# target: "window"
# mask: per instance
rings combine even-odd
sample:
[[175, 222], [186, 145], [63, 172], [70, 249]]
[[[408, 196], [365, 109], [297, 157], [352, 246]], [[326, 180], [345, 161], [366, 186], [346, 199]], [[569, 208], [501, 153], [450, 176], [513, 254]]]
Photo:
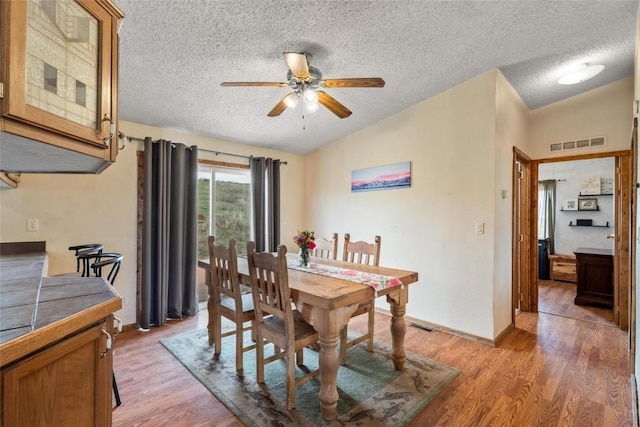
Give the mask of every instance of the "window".
[[52, 0], [41, 0], [40, 5], [44, 12], [51, 22], [56, 23], [56, 14], [57, 16], [56, 9], [56, 1]]
[[57, 94], [57, 69], [54, 67], [44, 62], [44, 88], [48, 91]]
[[82, 106], [86, 106], [86, 85], [78, 80], [76, 80], [76, 84], [75, 101], [78, 104]]
[[[251, 178], [249, 169], [239, 169], [205, 166], [201, 166], [198, 171], [198, 259], [208, 259], [208, 235], [214, 235], [216, 240], [226, 245], [231, 238], [236, 239], [236, 249], [238, 254], [246, 254], [246, 244], [251, 238], [252, 218], [251, 195]], [[208, 294], [203, 269], [198, 269], [198, 294], [200, 302], [207, 302]]]
[[251, 179], [249, 170], [217, 167], [201, 166], [198, 172], [198, 239], [199, 243], [198, 258], [208, 258], [207, 239], [209, 235], [214, 235], [216, 239], [226, 244], [231, 237], [237, 241], [236, 246], [238, 254], [246, 254], [246, 244], [251, 238]]

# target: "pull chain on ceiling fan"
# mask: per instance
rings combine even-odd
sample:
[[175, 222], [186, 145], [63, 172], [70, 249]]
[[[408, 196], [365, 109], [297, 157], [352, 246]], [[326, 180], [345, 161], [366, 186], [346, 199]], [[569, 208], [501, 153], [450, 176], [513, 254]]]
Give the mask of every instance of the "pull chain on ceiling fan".
[[240, 86], [288, 87], [294, 90], [279, 101], [268, 114], [269, 118], [278, 116], [287, 108], [295, 108], [302, 98], [304, 111], [310, 113], [318, 110], [318, 104], [322, 105], [340, 118], [345, 118], [351, 115], [351, 111], [326, 92], [319, 89], [324, 88], [351, 88], [384, 87], [385, 83], [383, 79], [378, 77], [368, 78], [323, 79], [320, 70], [309, 65], [308, 59], [311, 56], [307, 53], [284, 52], [284, 58], [289, 69], [286, 82], [224, 82], [220, 84], [225, 87]]

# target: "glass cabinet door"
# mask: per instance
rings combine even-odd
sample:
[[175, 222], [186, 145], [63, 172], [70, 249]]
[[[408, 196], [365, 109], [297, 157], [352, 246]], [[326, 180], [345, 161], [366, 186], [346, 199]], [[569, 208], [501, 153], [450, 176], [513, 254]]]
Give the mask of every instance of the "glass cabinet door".
[[104, 148], [109, 144], [108, 136], [116, 129], [112, 124], [116, 114], [115, 94], [112, 86], [117, 76], [117, 36], [114, 23], [122, 16], [113, 16], [114, 11], [107, 8], [109, 1], [65, 0], [30, 0], [3, 2], [3, 25], [7, 25], [2, 33], [9, 37], [5, 53], [9, 66], [5, 66], [5, 103], [3, 115], [57, 134]]
[[27, 14], [26, 61], [26, 104], [92, 129], [99, 129], [98, 105], [99, 63], [99, 36], [98, 31], [99, 21], [74, 0], [29, 0]]

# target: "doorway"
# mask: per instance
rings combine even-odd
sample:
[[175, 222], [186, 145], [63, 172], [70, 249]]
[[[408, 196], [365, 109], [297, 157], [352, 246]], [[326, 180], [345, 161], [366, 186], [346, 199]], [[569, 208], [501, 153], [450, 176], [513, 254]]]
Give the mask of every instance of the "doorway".
[[[615, 247], [613, 238], [616, 219], [614, 208], [614, 193], [615, 157], [603, 157], [599, 158], [543, 163], [538, 164], [538, 196], [537, 213], [538, 247], [547, 249], [538, 253], [538, 312], [617, 327], [617, 320], [612, 307], [573, 303], [578, 294], [575, 250], [579, 248], [594, 248], [600, 251], [613, 253]], [[612, 280], [613, 274], [608, 275], [610, 282], [610, 301], [613, 306]]]
[[630, 162], [630, 150], [622, 151], [537, 160], [530, 161], [530, 178], [528, 182], [531, 220], [525, 234], [529, 234], [529, 254], [528, 265], [532, 267], [527, 272], [523, 268], [517, 273], [522, 277], [528, 275], [528, 286], [523, 288], [523, 295], [520, 308], [524, 311], [538, 312], [538, 264], [536, 247], [537, 239], [532, 238], [538, 235], [538, 168], [539, 164], [611, 157], [615, 158], [615, 192], [613, 196], [615, 223], [613, 228], [614, 242], [614, 308], [615, 322], [620, 329], [628, 330], [630, 275], [630, 239], [631, 233], [630, 210], [631, 167]]
[[[231, 167], [227, 165], [222, 166], [200, 162], [198, 170], [198, 192], [197, 196], [198, 208], [198, 259], [208, 258], [208, 236], [214, 235], [217, 241], [226, 244], [230, 238], [236, 239], [236, 250], [239, 255], [246, 254], [246, 245], [251, 236], [251, 219], [252, 215], [251, 196], [251, 178], [249, 169], [245, 167]], [[200, 303], [207, 302], [209, 297], [208, 287], [204, 269], [198, 267], [197, 276], [198, 299]]]

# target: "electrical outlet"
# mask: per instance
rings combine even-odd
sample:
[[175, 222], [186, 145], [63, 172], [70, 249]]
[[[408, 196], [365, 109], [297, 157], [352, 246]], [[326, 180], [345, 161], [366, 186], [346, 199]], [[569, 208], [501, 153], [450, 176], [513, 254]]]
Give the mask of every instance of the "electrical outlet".
[[29, 232], [33, 232], [38, 231], [38, 219], [29, 218], [28, 220], [27, 218], [27, 231]]
[[125, 296], [121, 296], [123, 305], [127, 305], [128, 302], [126, 294]]

